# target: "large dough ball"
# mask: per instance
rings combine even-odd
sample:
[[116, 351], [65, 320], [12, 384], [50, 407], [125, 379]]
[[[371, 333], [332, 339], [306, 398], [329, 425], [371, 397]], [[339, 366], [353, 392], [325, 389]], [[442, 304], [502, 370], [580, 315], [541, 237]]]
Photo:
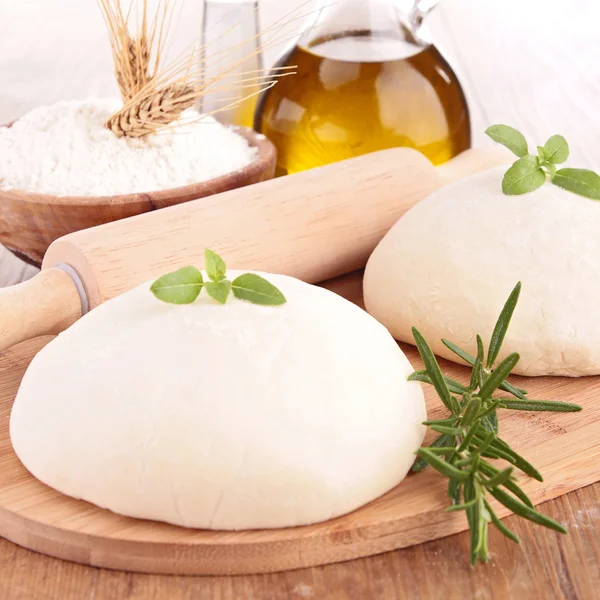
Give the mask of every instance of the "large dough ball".
[[171, 306], [154, 299], [146, 284], [95, 309], [39, 352], [26, 372], [11, 415], [10, 432], [15, 452], [34, 476], [59, 491], [122, 514], [200, 528], [229, 529], [281, 527], [313, 523], [352, 511], [396, 486], [406, 474], [424, 435], [425, 408], [420, 384], [405, 380], [413, 368], [385, 328], [360, 308], [328, 291], [285, 276], [264, 275], [284, 292], [289, 302], [279, 307], [259, 306], [232, 298], [222, 307], [203, 294], [193, 305]]
[[487, 344], [497, 318], [510, 292], [519, 280], [524, 286], [500, 358], [516, 350], [522, 356], [515, 372], [527, 375], [591, 375], [600, 373], [600, 203], [563, 190], [549, 183], [526, 195], [506, 196], [500, 190], [504, 167], [484, 172], [441, 189], [416, 205], [399, 220], [373, 252], [366, 269], [364, 288], [366, 308], [399, 340], [412, 342], [411, 326], [419, 328], [437, 354], [453, 360], [460, 360], [442, 345], [440, 338], [447, 338], [474, 354], [476, 350], [475, 336], [479, 332]]

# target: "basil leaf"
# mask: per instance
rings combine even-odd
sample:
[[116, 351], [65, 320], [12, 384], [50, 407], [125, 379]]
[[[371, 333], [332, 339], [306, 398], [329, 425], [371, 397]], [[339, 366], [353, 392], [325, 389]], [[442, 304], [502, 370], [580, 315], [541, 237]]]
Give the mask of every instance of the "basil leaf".
[[528, 154], [528, 146], [525, 137], [517, 130], [507, 125], [497, 124], [487, 128], [485, 132], [491, 139], [503, 145], [513, 152], [517, 157], [523, 157]]
[[546, 180], [546, 174], [539, 164], [537, 156], [527, 155], [516, 161], [508, 170], [505, 174], [502, 183], [502, 191], [508, 195], [520, 195], [534, 190], [542, 186]]
[[555, 164], [565, 163], [570, 153], [568, 144], [565, 138], [560, 135], [552, 135], [545, 144], [543, 150], [544, 150], [545, 160]]
[[208, 295], [214, 299], [221, 304], [225, 304], [230, 292], [232, 285], [230, 281], [225, 279], [215, 282], [206, 282], [204, 285]]
[[564, 189], [595, 200], [600, 200], [600, 175], [591, 170], [581, 169], [564, 168], [557, 171], [552, 181], [552, 183]]
[[205, 268], [208, 276], [214, 283], [225, 279], [226, 269], [226, 264], [220, 256], [211, 250], [205, 249], [204, 256], [205, 254]]
[[543, 147], [541, 146], [537, 146], [538, 155], [540, 163], [544, 163], [547, 159], [546, 160], [546, 155]]
[[203, 280], [202, 273], [196, 268], [192, 266], [186, 266], [174, 272], [165, 275], [157, 279], [150, 287], [151, 292], [161, 301], [174, 304], [188, 304], [193, 302], [199, 295], [203, 285]]
[[555, 164], [551, 162], [544, 162], [543, 167], [548, 171], [550, 178], [551, 181], [553, 181], [554, 177], [556, 174], [557, 170]]
[[236, 298], [261, 305], [281, 305], [286, 303], [286, 299], [282, 292], [272, 284], [257, 274], [249, 273], [238, 276], [232, 283], [232, 290]]

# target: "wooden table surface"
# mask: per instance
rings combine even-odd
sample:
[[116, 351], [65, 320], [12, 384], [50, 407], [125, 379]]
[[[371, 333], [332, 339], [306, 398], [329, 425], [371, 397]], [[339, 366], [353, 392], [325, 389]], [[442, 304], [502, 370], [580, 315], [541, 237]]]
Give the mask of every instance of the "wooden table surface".
[[[344, 599], [505, 599], [597, 599], [600, 585], [600, 482], [542, 505], [540, 509], [568, 526], [569, 536], [561, 536], [510, 516], [506, 523], [524, 540], [519, 547], [493, 531], [490, 539], [491, 559], [487, 566], [468, 566], [468, 534], [461, 534], [419, 546], [351, 562], [293, 572], [253, 577], [205, 578], [153, 576], [114, 572], [74, 565], [30, 552], [0, 539], [0, 600], [164, 600]], [[600, 169], [600, 4], [595, 0], [552, 2], [545, 0], [444, 0], [430, 19], [430, 29], [466, 87], [472, 113], [475, 145], [487, 143], [482, 132], [489, 123], [502, 122], [516, 126], [536, 145], [555, 133], [564, 134], [571, 146], [570, 166]], [[5, 122], [42, 103], [66, 98], [115, 92], [108, 58], [94, 0], [61, 0], [60, 7], [42, 0], [0, 3], [0, 122]], [[0, 286], [10, 285], [32, 276], [36, 272], [0, 248]], [[187, 2], [179, 42], [184, 48], [200, 31], [199, 2]], [[262, 22], [268, 24], [300, 4], [302, 0], [262, 0]], [[276, 48], [266, 57], [272, 61]], [[308, 11], [314, 0], [302, 10]]]

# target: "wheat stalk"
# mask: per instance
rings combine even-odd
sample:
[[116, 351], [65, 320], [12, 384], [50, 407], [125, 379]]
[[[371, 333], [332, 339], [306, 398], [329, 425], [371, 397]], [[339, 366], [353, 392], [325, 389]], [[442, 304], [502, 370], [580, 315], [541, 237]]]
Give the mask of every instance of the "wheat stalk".
[[183, 111], [191, 107], [197, 100], [196, 91], [193, 87], [180, 84], [171, 84], [161, 88], [152, 90], [127, 104], [107, 121], [106, 126], [119, 137], [141, 137], [152, 133], [178, 119]]
[[[160, 0], [150, 28], [147, 17], [147, 0], [143, 0], [142, 18], [138, 22], [135, 35], [130, 34], [128, 23], [133, 4], [137, 0], [132, 0], [126, 13], [122, 9], [120, 0], [97, 0], [108, 28], [117, 82], [125, 105], [107, 120], [105, 126], [119, 137], [141, 137], [153, 134], [180, 119], [184, 111], [192, 107], [206, 94], [208, 89], [221, 91], [249, 88], [251, 92], [212, 113], [228, 110], [271, 87], [279, 77], [292, 73], [293, 67], [284, 67], [270, 71], [268, 78], [260, 71], [250, 71], [239, 73], [238, 88], [222, 83], [229, 75], [246, 61], [264, 50], [266, 46], [256, 47], [245, 56], [224, 66], [216, 77], [206, 78], [206, 48], [192, 46], [164, 69], [161, 65], [161, 59], [172, 20], [175, 3], [171, 0]], [[231, 49], [237, 49], [245, 44], [253, 42], [266, 33], [278, 32], [282, 26], [278, 23]], [[213, 55], [217, 64], [228, 57], [219, 52]], [[286, 25], [300, 17], [289, 18]], [[282, 43], [279, 38], [271, 43]]]

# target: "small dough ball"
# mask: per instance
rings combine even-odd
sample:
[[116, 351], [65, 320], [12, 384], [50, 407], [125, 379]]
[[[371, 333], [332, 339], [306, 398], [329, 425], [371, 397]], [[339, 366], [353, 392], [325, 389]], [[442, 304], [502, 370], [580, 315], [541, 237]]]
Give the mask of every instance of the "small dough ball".
[[233, 530], [293, 526], [319, 522], [351, 511], [394, 488], [407, 473], [424, 436], [425, 405], [420, 384], [406, 381], [413, 368], [386, 329], [361, 309], [333, 293], [289, 277], [265, 274], [287, 297], [287, 303], [279, 307], [259, 306], [230, 297], [225, 306], [218, 305], [203, 292], [195, 304], [172, 306], [155, 299], [147, 284], [99, 306], [41, 350], [26, 372], [11, 415], [10, 432], [15, 452], [35, 477], [63, 493], [128, 516], [158, 520], [189, 527]]
[[600, 374], [600, 203], [564, 190], [548, 182], [536, 191], [516, 196], [504, 195], [501, 189], [504, 167], [487, 171], [454, 183], [435, 192], [407, 212], [395, 225], [376, 248], [367, 265], [364, 282], [364, 293], [367, 310], [399, 340], [412, 343], [411, 326], [418, 327], [437, 355], [460, 362], [439, 340], [444, 337], [476, 355], [476, 333], [481, 334], [487, 346], [499, 314], [511, 291], [519, 280], [524, 285], [499, 359], [514, 351], [522, 356], [514, 372], [526, 375], [551, 375], [574, 376]]

